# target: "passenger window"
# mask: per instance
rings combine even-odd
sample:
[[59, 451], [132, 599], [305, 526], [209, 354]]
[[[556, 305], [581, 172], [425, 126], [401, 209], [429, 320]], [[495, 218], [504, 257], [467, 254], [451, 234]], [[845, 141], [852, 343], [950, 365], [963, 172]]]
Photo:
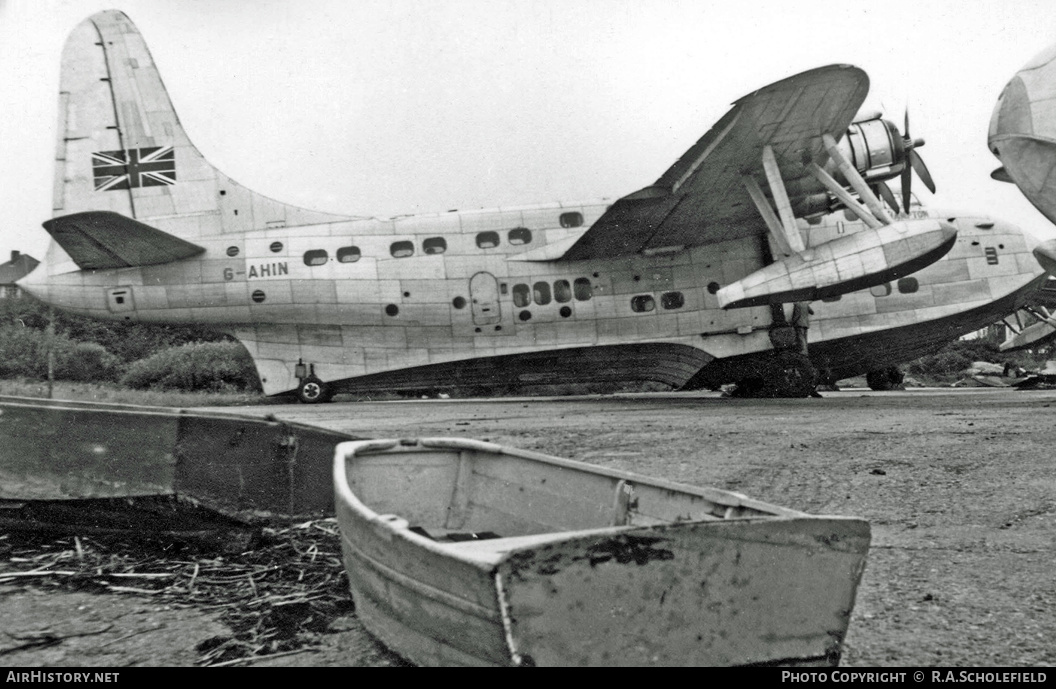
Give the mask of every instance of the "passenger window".
[[583, 217], [581, 213], [577, 212], [567, 212], [560, 215], [560, 223], [562, 228], [572, 228], [581, 226], [583, 223]]
[[361, 258], [361, 253], [359, 248], [355, 246], [348, 246], [346, 247], [342, 247], [337, 250], [337, 261], [343, 263], [353, 263], [357, 261]]
[[912, 277], [907, 277], [899, 280], [897, 284], [900, 293], [913, 293], [917, 292], [919, 288], [919, 284], [917, 279]]
[[870, 289], [870, 294], [875, 297], [885, 297], [891, 294], [892, 289], [890, 283], [884, 283], [884, 284], [875, 286]]
[[498, 247], [500, 240], [498, 233], [493, 231], [479, 233], [476, 238], [476, 243], [479, 248], [486, 249]]
[[309, 266], [317, 266], [325, 264], [328, 260], [328, 254], [326, 250], [309, 250], [304, 255], [304, 263]]
[[554, 283], [554, 299], [559, 303], [564, 303], [569, 302], [572, 298], [572, 292], [570, 283], [566, 280], [559, 280]]
[[640, 313], [653, 311], [655, 308], [655, 301], [651, 295], [639, 295], [632, 298], [631, 302], [632, 310]]
[[574, 295], [577, 301], [583, 301], [590, 300], [592, 297], [592, 286], [591, 281], [587, 278], [579, 278], [574, 281]]
[[395, 258], [403, 258], [412, 256], [414, 253], [414, 246], [412, 241], [399, 241], [391, 244], [390, 249], [391, 255]]
[[666, 292], [661, 295], [661, 305], [666, 310], [676, 309], [681, 308], [684, 304], [684, 295], [680, 292]]
[[512, 291], [515, 306], [523, 308], [531, 304], [531, 299], [530, 290], [528, 284], [515, 284]]
[[520, 227], [509, 231], [508, 236], [508, 240], [511, 245], [521, 245], [529, 243], [532, 241], [532, 234], [530, 230], [526, 228]]
[[551, 302], [551, 293], [549, 283], [541, 281], [535, 283], [533, 287], [534, 297], [535, 302], [540, 305], [545, 305]]
[[443, 237], [432, 237], [424, 240], [423, 245], [423, 252], [428, 255], [443, 254], [446, 250], [447, 246], [446, 241]]

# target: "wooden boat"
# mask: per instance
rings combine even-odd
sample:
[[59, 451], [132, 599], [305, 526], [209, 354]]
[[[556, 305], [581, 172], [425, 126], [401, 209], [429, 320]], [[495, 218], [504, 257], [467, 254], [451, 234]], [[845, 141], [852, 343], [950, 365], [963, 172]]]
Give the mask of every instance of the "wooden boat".
[[861, 519], [810, 515], [748, 499], [737, 493], [689, 486], [469, 439], [346, 441], [337, 447], [334, 468], [336, 514], [341, 529], [343, 555], [358, 615], [368, 630], [404, 658], [421, 665], [666, 665], [837, 664], [870, 541], [869, 525]]

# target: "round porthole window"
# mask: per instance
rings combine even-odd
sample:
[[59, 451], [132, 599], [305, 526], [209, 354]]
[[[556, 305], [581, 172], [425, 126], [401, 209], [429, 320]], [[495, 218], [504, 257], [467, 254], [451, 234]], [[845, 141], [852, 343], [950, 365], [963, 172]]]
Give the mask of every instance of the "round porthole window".
[[239, 253], [239, 248], [236, 246], [231, 246], [226, 250], [226, 254], [230, 257], [236, 257]]
[[261, 303], [265, 301], [266, 297], [265, 292], [261, 290], [255, 290], [251, 296], [252, 300], [256, 303]]
[[389, 316], [393, 317], [399, 314], [399, 309], [397, 305], [393, 304], [388, 304], [385, 309], [385, 313]]

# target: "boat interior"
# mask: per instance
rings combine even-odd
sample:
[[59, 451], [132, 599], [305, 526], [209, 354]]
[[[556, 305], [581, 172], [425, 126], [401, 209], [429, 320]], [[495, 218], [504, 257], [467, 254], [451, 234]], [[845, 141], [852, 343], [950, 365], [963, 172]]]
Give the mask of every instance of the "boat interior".
[[360, 508], [395, 527], [403, 526], [414, 533], [438, 542], [460, 542], [628, 526], [651, 526], [668, 523], [757, 517], [802, 516], [795, 511], [757, 502], [736, 493], [677, 484], [478, 441], [455, 439], [425, 439], [417, 441], [366, 441], [339, 445], [338, 469], [344, 449], [344, 478]]

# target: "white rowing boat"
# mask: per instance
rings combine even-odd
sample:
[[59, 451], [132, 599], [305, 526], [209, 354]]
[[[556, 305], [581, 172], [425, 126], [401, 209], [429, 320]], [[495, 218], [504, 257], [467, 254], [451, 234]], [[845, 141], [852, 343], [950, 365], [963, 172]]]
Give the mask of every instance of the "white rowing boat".
[[473, 440], [423, 439], [412, 441], [378, 440], [346, 442], [337, 446], [334, 469], [336, 514], [341, 529], [344, 560], [359, 619], [384, 645], [420, 665], [668, 665], [837, 664], [870, 543], [869, 525], [861, 519], [812, 515], [759, 502], [733, 492], [689, 486]]

